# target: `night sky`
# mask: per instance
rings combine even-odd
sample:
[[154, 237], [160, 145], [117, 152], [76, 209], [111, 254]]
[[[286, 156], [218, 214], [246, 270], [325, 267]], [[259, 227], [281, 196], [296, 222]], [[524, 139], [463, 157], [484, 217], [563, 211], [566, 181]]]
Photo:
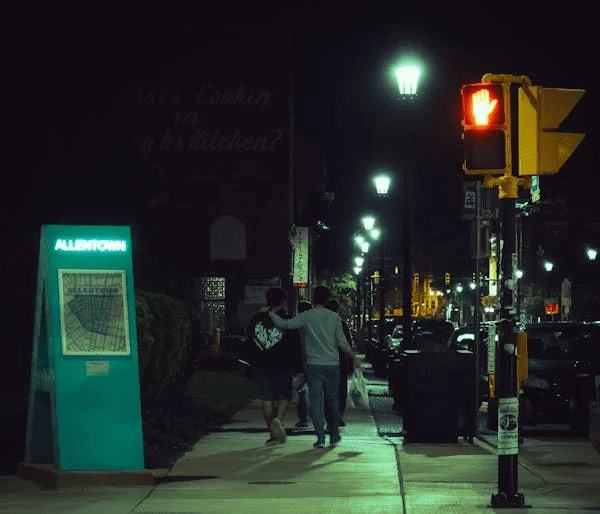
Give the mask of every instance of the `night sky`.
[[[535, 15], [513, 5], [514, 13], [505, 13], [506, 5], [498, 2], [408, 5], [402, 2], [366, 3], [357, 11], [348, 2], [335, 7], [290, 9], [277, 4], [225, 3], [221, 5], [198, 4], [185, 8], [166, 4], [156, 11], [149, 8], [111, 11], [104, 5], [65, 11], [51, 7], [10, 12], [11, 30], [4, 76], [5, 142], [3, 213], [7, 229], [3, 234], [6, 268], [14, 270], [8, 284], [33, 311], [40, 225], [48, 223], [79, 223], [82, 215], [96, 223], [130, 224], [136, 218], [132, 201], [138, 179], [127, 173], [127, 157], [118, 148], [110, 149], [90, 167], [86, 156], [102, 147], [108, 133], [119, 130], [118, 98], [132, 79], [164, 77], [184, 71], [190, 76], [201, 75], [204, 62], [230, 69], [251, 63], [274, 70], [293, 70], [296, 78], [296, 126], [316, 134], [324, 150], [327, 169], [327, 190], [336, 194], [327, 220], [332, 229], [318, 244], [335, 251], [323, 252], [321, 267], [351, 271], [352, 236], [363, 213], [380, 209], [371, 181], [374, 171], [386, 166], [394, 175], [385, 229], [393, 241], [399, 227], [401, 172], [411, 168], [416, 180], [415, 240], [422, 272], [466, 274], [471, 268], [467, 223], [461, 220], [462, 182], [460, 139], [460, 85], [479, 81], [486, 72], [528, 75], [536, 85], [587, 89], [575, 122], [588, 136], [560, 176], [549, 178], [548, 182], [592, 177], [591, 77], [597, 45], [592, 24], [593, 14], [585, 7], [566, 12], [538, 7]], [[406, 55], [417, 57], [425, 68], [418, 99], [410, 105], [397, 103], [387, 77], [391, 66]], [[107, 177], [103, 187], [90, 177]], [[122, 189], [106, 186], [116, 180], [122, 183]]]

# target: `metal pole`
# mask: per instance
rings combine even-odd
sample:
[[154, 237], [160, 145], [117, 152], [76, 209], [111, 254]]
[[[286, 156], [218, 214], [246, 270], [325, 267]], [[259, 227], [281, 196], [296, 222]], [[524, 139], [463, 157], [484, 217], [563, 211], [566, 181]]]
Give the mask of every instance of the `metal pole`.
[[363, 318], [362, 323], [363, 328], [367, 329], [367, 320], [368, 322], [367, 313], [367, 303], [368, 269], [368, 257], [365, 258], [366, 264], [365, 270], [363, 273], [363, 305], [362, 314]]
[[480, 260], [481, 238], [481, 185], [479, 180], [476, 185], [476, 244], [475, 267], [475, 280], [476, 284], [475, 291], [475, 328], [474, 349], [473, 353], [474, 359], [475, 374], [474, 381], [474, 401], [473, 432], [475, 437], [479, 436], [478, 424], [479, 406], [480, 390], [479, 392], [480, 372], [480, 310], [481, 306], [480, 281]]
[[367, 319], [369, 330], [368, 328], [369, 339], [368, 344], [370, 345], [372, 343], [373, 335], [372, 309], [372, 284], [373, 286], [372, 270], [370, 255], [367, 253], [368, 257], [367, 261], [368, 263], [368, 276], [367, 274], [368, 281], [368, 285], [367, 289], [368, 293], [368, 321]]
[[384, 301], [385, 293], [385, 289], [384, 254], [384, 250], [383, 235], [380, 239], [380, 268], [381, 268], [379, 280], [379, 291], [380, 319], [379, 323], [380, 327], [379, 332], [379, 337], [380, 349], [382, 352], [385, 347], [385, 306]]
[[412, 310], [412, 280], [411, 257], [411, 233], [411, 206], [412, 196], [410, 170], [408, 170], [404, 173], [403, 202], [403, 217], [402, 221], [403, 253], [403, 339], [410, 342], [411, 336]]
[[[512, 285], [514, 281], [513, 264], [513, 255], [515, 251], [515, 198], [504, 198], [500, 200], [502, 242], [500, 250], [501, 319], [500, 324], [500, 342], [497, 350], [496, 369], [496, 387], [498, 402], [498, 492], [492, 495], [491, 503], [493, 507], [524, 507], [524, 495], [518, 491], [518, 442], [519, 438], [518, 399], [516, 387], [516, 350], [515, 309], [513, 303]], [[513, 168], [512, 172], [513, 176], [518, 175], [518, 85], [513, 83], [510, 87], [511, 137], [511, 144]]]

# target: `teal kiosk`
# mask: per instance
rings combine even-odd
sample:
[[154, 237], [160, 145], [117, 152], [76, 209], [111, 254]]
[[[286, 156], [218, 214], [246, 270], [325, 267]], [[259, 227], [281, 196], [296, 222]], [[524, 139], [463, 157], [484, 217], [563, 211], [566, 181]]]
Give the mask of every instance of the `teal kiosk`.
[[144, 462], [132, 258], [131, 232], [129, 227], [113, 226], [71, 226], [43, 225], [41, 233], [37, 294], [25, 456], [25, 462], [18, 465], [18, 475], [22, 478], [43, 482], [54, 488], [70, 483], [69, 478], [78, 477], [71, 483], [87, 483], [82, 477], [97, 477], [89, 485], [112, 485], [116, 483], [151, 483], [151, 473], [144, 469]]

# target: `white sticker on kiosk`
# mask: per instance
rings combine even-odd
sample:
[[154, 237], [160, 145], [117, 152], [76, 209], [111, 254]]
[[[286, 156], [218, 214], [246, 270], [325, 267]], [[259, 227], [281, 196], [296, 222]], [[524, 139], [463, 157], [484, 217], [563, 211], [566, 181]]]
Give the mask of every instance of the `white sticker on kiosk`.
[[514, 455], [518, 454], [518, 413], [519, 403], [518, 398], [498, 398], [498, 455]]
[[86, 361], [86, 376], [108, 376], [109, 372], [109, 361]]

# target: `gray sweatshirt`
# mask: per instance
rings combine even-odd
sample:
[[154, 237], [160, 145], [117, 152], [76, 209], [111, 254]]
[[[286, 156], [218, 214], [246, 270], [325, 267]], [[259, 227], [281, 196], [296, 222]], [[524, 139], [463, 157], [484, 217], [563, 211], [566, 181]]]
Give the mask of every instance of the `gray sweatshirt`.
[[335, 366], [339, 365], [339, 348], [351, 349], [343, 332], [340, 315], [320, 305], [316, 304], [314, 308], [301, 313], [290, 319], [283, 319], [272, 312], [268, 312], [277, 327], [285, 329], [305, 329], [305, 364], [331, 365]]

